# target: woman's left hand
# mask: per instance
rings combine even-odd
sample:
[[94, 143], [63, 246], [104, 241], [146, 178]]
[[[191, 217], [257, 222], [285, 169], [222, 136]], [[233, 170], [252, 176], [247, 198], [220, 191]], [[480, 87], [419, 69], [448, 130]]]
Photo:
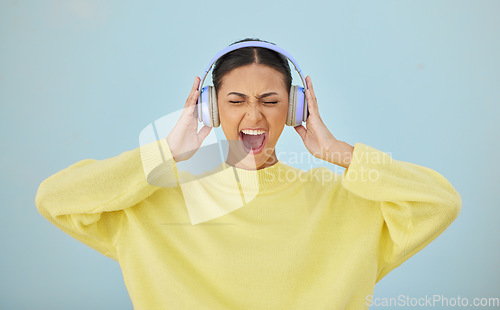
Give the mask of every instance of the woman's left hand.
[[323, 122], [320, 116], [317, 101], [310, 76], [306, 76], [307, 89], [305, 92], [308, 106], [309, 114], [306, 124], [307, 128], [302, 125], [293, 127], [302, 139], [308, 151], [315, 157], [346, 168], [349, 166], [354, 148], [345, 142], [336, 139]]

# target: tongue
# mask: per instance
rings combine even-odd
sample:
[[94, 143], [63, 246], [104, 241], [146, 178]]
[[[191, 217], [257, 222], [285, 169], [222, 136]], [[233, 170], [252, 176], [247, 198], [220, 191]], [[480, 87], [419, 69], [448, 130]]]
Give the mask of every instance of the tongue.
[[246, 148], [251, 149], [258, 149], [262, 144], [264, 140], [264, 134], [256, 135], [248, 135], [243, 133], [242, 135], [242, 139], [244, 144]]

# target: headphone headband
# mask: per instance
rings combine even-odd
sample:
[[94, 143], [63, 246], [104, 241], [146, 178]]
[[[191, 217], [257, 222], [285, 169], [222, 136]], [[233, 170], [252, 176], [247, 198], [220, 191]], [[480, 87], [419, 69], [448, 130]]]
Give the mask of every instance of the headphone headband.
[[246, 41], [231, 45], [227, 47], [219, 52], [214, 56], [205, 70], [199, 86], [198, 90], [201, 91], [203, 83], [210, 70], [213, 65], [219, 58], [228, 53], [234, 50], [246, 47], [260, 47], [272, 50], [282, 55], [290, 61], [294, 66], [300, 77], [305, 91], [307, 87], [306, 83], [299, 66], [291, 55], [287, 52], [281, 48], [273, 44], [265, 42], [257, 41]]

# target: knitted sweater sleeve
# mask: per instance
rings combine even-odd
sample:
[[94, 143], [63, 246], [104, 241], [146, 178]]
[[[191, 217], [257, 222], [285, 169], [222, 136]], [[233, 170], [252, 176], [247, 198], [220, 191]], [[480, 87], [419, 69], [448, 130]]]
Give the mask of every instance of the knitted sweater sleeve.
[[429, 168], [406, 162], [395, 160], [388, 154], [361, 143], [356, 143], [350, 165], [344, 172], [342, 183], [343, 187], [356, 195], [369, 200], [375, 201], [380, 210], [384, 223], [382, 230], [381, 251], [377, 282], [395, 268], [422, 249], [439, 236], [457, 217], [461, 209], [462, 202], [459, 194], [449, 182], [439, 173]]
[[165, 138], [123, 153], [117, 156], [103, 160], [88, 159], [82, 160], [49, 177], [40, 184], [35, 199], [37, 210], [50, 222], [71, 236], [112, 259], [118, 260], [114, 244], [115, 238], [118, 232], [121, 219], [124, 215], [123, 210], [136, 205], [156, 191], [161, 186], [176, 186], [177, 169], [165, 140]]

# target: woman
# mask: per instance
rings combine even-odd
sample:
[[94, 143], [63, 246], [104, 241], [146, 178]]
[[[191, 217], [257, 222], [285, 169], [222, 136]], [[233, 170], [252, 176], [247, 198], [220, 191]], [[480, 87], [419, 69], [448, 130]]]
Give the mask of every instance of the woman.
[[[284, 127], [291, 79], [288, 63], [281, 55], [268, 49], [249, 47], [230, 52], [218, 60], [213, 71], [221, 126], [230, 144], [228, 157], [222, 167], [200, 179], [180, 184], [179, 179], [185, 173], [178, 170], [178, 163], [190, 159], [211, 130], [204, 126], [198, 133], [195, 109], [200, 79], [196, 78], [180, 119], [166, 138], [102, 161], [88, 159], [79, 162], [50, 177], [41, 184], [35, 201], [39, 212], [56, 226], [77, 239], [120, 263], [126, 285], [135, 309], [367, 309], [376, 282], [432, 241], [450, 225], [461, 209], [461, 198], [450, 183], [440, 174], [428, 168], [392, 159], [389, 155], [362, 143], [349, 144], [336, 139], [321, 120], [311, 78], [306, 78], [309, 115], [305, 126], [294, 127], [312, 156], [346, 168], [342, 176], [322, 167], [304, 171], [282, 163], [276, 156], [275, 146]], [[160, 179], [173, 185], [163, 187], [152, 185]], [[236, 203], [243, 198], [243, 208]]]

